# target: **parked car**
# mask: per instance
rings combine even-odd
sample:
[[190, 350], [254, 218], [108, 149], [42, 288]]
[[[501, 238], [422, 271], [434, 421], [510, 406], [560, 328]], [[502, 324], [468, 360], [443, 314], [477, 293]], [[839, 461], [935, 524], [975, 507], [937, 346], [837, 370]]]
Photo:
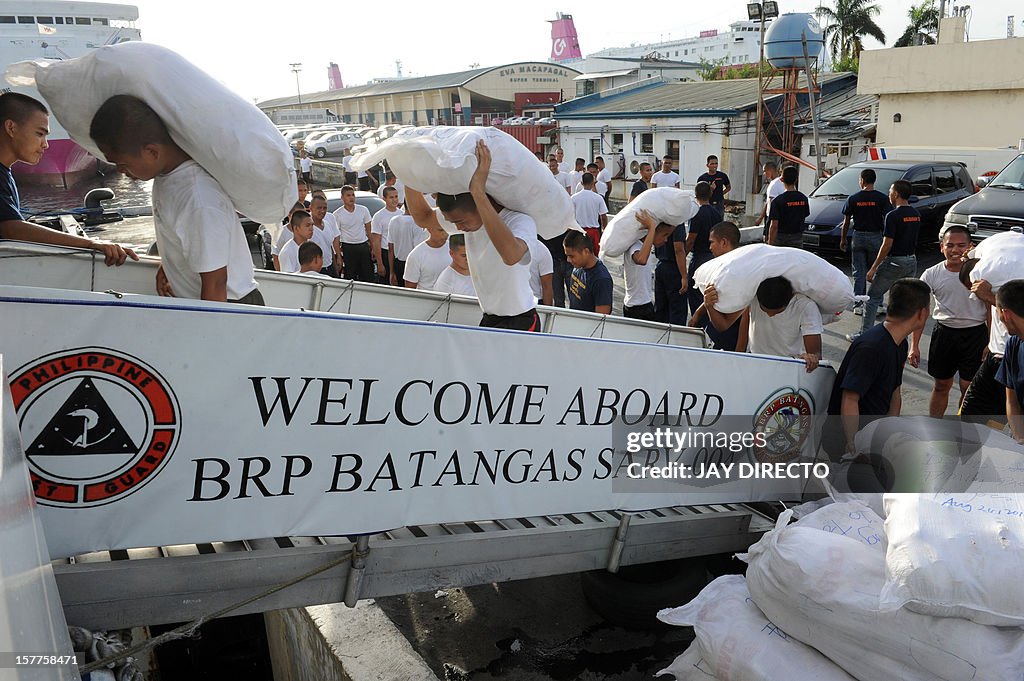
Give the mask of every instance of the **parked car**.
[[307, 152], [318, 158], [323, 158], [329, 155], [339, 155], [346, 150], [363, 143], [361, 137], [335, 132], [316, 138], [306, 145]]
[[[910, 182], [913, 190], [910, 201], [922, 216], [921, 241], [936, 240], [946, 212], [956, 203], [975, 192], [973, 181], [962, 164], [955, 162], [933, 161], [925, 162], [890, 160], [880, 160], [856, 163], [840, 170], [820, 185], [809, 194], [810, 215], [806, 218], [803, 245], [808, 250], [823, 252], [838, 252], [843, 218], [842, 209], [848, 197], [859, 190], [859, 179], [862, 169], [871, 168], [876, 172], [875, 189], [887, 194], [894, 181], [902, 179]], [[852, 228], [846, 237], [852, 240]]]
[[1019, 232], [1024, 231], [1024, 153], [1015, 158], [977, 193], [962, 200], [951, 207], [945, 218], [943, 229], [955, 224], [966, 225], [974, 235], [976, 241], [1001, 232], [1010, 230]]

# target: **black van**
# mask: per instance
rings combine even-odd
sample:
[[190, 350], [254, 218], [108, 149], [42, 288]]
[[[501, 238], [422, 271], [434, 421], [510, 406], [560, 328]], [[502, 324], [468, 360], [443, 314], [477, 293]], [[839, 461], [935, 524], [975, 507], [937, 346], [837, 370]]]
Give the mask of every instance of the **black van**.
[[960, 201], [950, 208], [944, 220], [943, 229], [953, 224], [966, 225], [974, 235], [974, 240], [980, 240], [1008, 230], [1019, 232], [1024, 231], [1024, 154], [1020, 154], [1014, 159], [979, 192]]

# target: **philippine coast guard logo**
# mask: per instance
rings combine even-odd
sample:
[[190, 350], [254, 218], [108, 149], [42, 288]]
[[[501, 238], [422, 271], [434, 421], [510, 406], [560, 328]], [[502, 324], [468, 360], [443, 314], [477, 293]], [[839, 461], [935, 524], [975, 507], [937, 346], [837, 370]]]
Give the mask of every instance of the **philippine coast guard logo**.
[[790, 388], [784, 388], [771, 396], [763, 403], [754, 419], [754, 433], [765, 433], [765, 447], [754, 445], [753, 454], [760, 463], [776, 463], [788, 461], [799, 456], [803, 444], [811, 434], [813, 409], [810, 396]]
[[180, 413], [177, 401], [163, 377], [134, 356], [103, 348], [84, 348], [55, 353], [32, 362], [15, 371], [10, 385], [37, 501], [46, 506], [79, 508], [108, 504], [133, 493], [155, 477], [171, 457], [178, 440]]

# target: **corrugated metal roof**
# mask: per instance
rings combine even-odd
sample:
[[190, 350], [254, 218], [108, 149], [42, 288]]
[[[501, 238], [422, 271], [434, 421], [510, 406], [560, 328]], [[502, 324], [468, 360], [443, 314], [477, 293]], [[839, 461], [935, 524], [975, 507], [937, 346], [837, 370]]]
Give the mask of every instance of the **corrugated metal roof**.
[[[697, 114], [705, 112], [737, 112], [756, 107], [758, 84], [757, 79], [733, 79], [729, 80], [690, 82], [668, 82], [649, 88], [603, 97], [600, 93], [566, 103], [556, 108], [555, 118], [594, 117], [610, 114], [631, 114], [646, 115], [669, 114]], [[820, 74], [819, 85], [824, 85], [842, 79], [854, 78], [853, 74], [845, 73]], [[782, 87], [781, 77], [777, 77], [769, 85], [769, 89]], [[806, 82], [805, 76], [800, 77], [801, 86]]]
[[590, 80], [630, 75], [637, 73], [638, 69], [634, 68], [632, 69], [626, 69], [615, 71], [611, 71], [592, 73], [585, 73], [575, 77], [573, 81]]
[[[477, 77], [493, 71], [523, 64], [530, 64], [539, 62], [517, 62], [517, 63], [421, 77], [407, 78], [387, 82], [302, 94], [302, 104], [310, 104], [372, 96], [407, 93], [416, 91], [460, 87]], [[297, 105], [299, 99], [295, 96], [267, 100], [256, 104], [261, 108], [265, 108]], [[551, 64], [550, 66], [561, 68], [571, 72], [579, 73], [576, 69], [562, 64]]]

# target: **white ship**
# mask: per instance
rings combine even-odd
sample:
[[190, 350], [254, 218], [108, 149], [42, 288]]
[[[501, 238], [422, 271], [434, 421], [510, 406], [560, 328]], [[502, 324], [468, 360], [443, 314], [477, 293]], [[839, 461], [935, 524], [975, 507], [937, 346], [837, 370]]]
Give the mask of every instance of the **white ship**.
[[[141, 40], [141, 35], [135, 24], [138, 18], [138, 8], [131, 5], [85, 2], [0, 0], [0, 65], [3, 69], [15, 62], [36, 59], [64, 60], [81, 56], [93, 49], [130, 40]], [[67, 187], [97, 170], [97, 159], [72, 140], [51, 115], [49, 147], [40, 163], [34, 166], [19, 163], [12, 169], [21, 182]], [[5, 85], [5, 91], [13, 90], [41, 99], [39, 93], [32, 88], [12, 88]]]

